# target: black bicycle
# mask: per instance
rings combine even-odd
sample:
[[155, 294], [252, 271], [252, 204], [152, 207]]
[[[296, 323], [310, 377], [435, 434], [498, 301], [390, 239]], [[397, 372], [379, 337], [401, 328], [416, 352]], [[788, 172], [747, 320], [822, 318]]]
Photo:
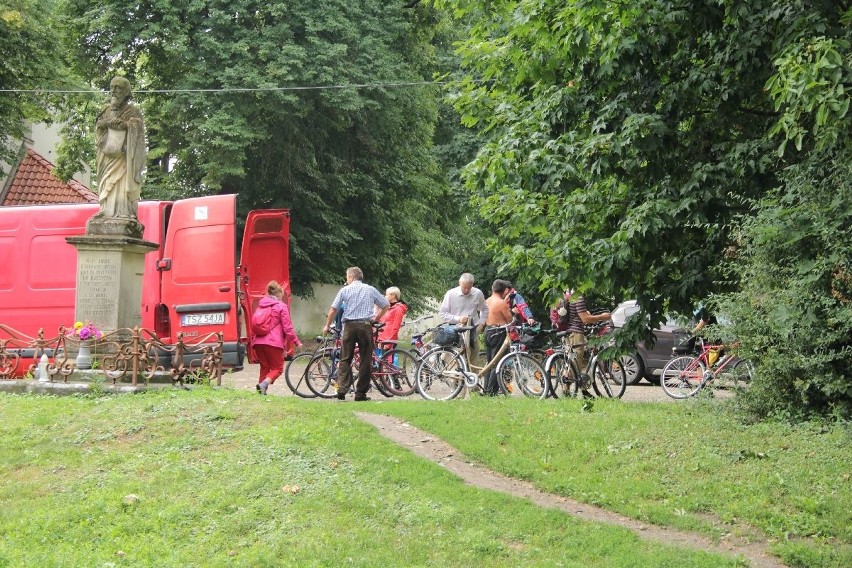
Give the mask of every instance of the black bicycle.
[[627, 382], [625, 370], [620, 358], [608, 354], [605, 349], [611, 342], [604, 338], [612, 328], [608, 323], [592, 325], [591, 332], [592, 340], [586, 347], [587, 363], [584, 369], [580, 369], [573, 346], [567, 344], [566, 339], [570, 332], [564, 331], [555, 334], [562, 339], [562, 345], [553, 348], [544, 365], [549, 383], [549, 396], [557, 397], [593, 396], [592, 392], [599, 397], [621, 398], [626, 390]]

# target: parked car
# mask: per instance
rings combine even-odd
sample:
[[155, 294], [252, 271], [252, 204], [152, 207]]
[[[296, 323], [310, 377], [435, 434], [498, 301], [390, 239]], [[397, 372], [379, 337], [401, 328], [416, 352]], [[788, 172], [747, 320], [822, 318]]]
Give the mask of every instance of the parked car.
[[[681, 326], [673, 319], [667, 316], [665, 322], [660, 328], [652, 330], [656, 340], [650, 349], [643, 340], [636, 343], [636, 350], [631, 357], [625, 357], [623, 363], [629, 384], [636, 384], [643, 378], [654, 384], [659, 384], [659, 376], [664, 366], [672, 358], [672, 348], [686, 340], [689, 336], [689, 331]], [[612, 324], [616, 329], [624, 326], [627, 319], [639, 312], [639, 306], [635, 300], [628, 300], [618, 305], [611, 313]]]

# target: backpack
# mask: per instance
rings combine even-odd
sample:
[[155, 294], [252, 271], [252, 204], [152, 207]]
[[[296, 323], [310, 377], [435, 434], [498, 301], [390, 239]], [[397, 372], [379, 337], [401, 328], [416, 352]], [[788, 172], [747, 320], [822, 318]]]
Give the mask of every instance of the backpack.
[[278, 323], [275, 311], [271, 307], [257, 308], [252, 317], [251, 323], [252, 331], [255, 336], [264, 336], [269, 334], [275, 327]]

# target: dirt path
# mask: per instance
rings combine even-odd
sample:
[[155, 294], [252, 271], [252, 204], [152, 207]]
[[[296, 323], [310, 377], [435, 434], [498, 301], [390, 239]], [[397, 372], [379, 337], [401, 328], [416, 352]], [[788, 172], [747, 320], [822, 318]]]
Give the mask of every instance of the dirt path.
[[590, 505], [578, 502], [558, 495], [542, 492], [526, 482], [509, 478], [491, 471], [480, 465], [466, 461], [457, 450], [445, 442], [399, 419], [383, 415], [359, 412], [357, 416], [362, 420], [377, 427], [380, 434], [418, 455], [439, 465], [463, 479], [467, 483], [474, 486], [501, 492], [529, 500], [541, 507], [557, 508], [584, 520], [613, 524], [629, 529], [644, 539], [732, 556], [740, 556], [748, 560], [755, 568], [780, 568], [786, 566], [767, 552], [767, 545], [764, 539], [747, 541], [742, 537], [728, 536], [717, 544], [706, 537], [673, 529], [651, 525]]

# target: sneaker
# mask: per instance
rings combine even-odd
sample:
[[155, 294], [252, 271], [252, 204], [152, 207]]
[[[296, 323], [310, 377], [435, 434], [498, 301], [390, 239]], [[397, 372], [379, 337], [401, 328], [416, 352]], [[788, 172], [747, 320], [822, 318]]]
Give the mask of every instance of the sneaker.
[[267, 391], [269, 386], [269, 380], [265, 380], [257, 384], [256, 388], [258, 392], [262, 395], [267, 395]]
[[356, 394], [354, 398], [355, 402], [362, 401], [369, 401], [372, 399], [365, 394]]
[[336, 399], [340, 401], [345, 401], [347, 395], [339, 393], [337, 394], [336, 395]]

